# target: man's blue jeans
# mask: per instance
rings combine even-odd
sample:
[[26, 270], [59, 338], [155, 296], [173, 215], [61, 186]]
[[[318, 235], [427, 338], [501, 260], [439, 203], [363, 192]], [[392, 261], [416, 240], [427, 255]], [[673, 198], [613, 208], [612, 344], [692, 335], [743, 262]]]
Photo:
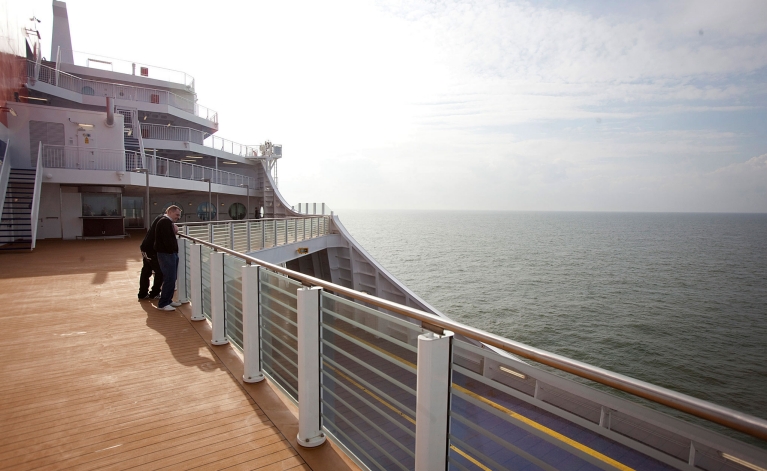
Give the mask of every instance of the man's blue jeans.
[[177, 253], [164, 253], [158, 252], [157, 255], [159, 263], [163, 276], [163, 282], [160, 299], [158, 304], [158, 308], [161, 308], [171, 304], [175, 289], [175, 288], [179, 258]]

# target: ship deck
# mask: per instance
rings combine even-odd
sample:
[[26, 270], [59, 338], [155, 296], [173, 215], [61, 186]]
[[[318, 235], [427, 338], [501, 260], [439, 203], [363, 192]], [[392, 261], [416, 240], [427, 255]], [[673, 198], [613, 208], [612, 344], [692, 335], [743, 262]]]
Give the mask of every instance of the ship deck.
[[0, 469], [161, 469], [193, 469], [326, 470], [358, 469], [331, 443], [310, 450], [296, 445], [297, 412], [268, 381], [256, 384], [243, 384], [241, 359], [231, 346], [211, 346], [209, 323], [188, 321], [192, 311], [187, 304], [175, 312], [160, 312], [149, 301], [136, 301], [140, 268], [139, 233], [127, 240], [41, 241], [33, 252], [0, 254], [0, 318], [3, 328], [0, 349], [3, 359], [0, 369], [0, 424]]

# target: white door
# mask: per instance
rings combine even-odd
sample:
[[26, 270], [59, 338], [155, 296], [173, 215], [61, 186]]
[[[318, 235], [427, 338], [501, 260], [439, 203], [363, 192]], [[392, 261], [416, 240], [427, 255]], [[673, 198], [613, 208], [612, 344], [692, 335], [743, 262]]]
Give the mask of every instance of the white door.
[[61, 200], [61, 215], [62, 237], [64, 240], [71, 239], [82, 236], [82, 218], [81, 220], [82, 211], [81, 194], [78, 192], [64, 192], [62, 187]]

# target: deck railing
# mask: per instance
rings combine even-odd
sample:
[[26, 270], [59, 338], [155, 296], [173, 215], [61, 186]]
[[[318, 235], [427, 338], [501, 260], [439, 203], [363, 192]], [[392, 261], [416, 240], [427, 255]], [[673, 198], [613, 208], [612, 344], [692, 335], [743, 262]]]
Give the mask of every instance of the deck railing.
[[181, 233], [188, 236], [233, 250], [245, 253], [280, 246], [324, 236], [330, 233], [330, 219], [326, 217], [302, 217], [282, 219], [262, 219], [234, 221], [187, 223], [178, 224]]
[[[211, 320], [213, 344], [232, 343], [243, 352], [245, 382], [258, 382], [266, 376], [299, 405], [298, 444], [305, 446], [319, 446], [329, 434], [368, 468], [384, 470], [505, 469], [643, 469], [762, 470], [767, 462], [767, 451], [550, 372], [507, 355], [513, 354], [620, 391], [625, 396], [643, 398], [751, 435], [767, 441], [767, 421], [531, 347], [443, 318], [275, 265], [190, 235], [180, 235], [179, 299], [192, 301], [192, 320]], [[219, 231], [232, 234], [233, 226]], [[209, 234], [221, 225], [210, 225]]]
[[212, 183], [236, 187], [248, 187], [256, 190], [256, 178], [235, 173], [166, 158], [149, 155], [142, 157], [139, 152], [118, 150], [80, 147], [43, 145], [42, 153], [43, 167], [48, 168], [58, 168], [88, 170], [133, 171], [143, 168], [148, 168], [150, 175], [154, 175], [180, 179], [201, 181], [208, 178]]
[[190, 99], [180, 96], [169, 91], [108, 82], [84, 79], [59, 71], [54, 68], [29, 60], [27, 60], [27, 79], [37, 80], [61, 88], [84, 95], [91, 95], [109, 97], [124, 100], [155, 104], [167, 105], [203, 118], [214, 123], [218, 123], [218, 117], [216, 112]]
[[208, 135], [202, 131], [187, 127], [171, 126], [167, 126], [145, 123], [141, 123], [141, 134], [143, 139], [151, 139], [181, 142], [188, 142], [203, 145], [205, 138]]
[[107, 70], [120, 73], [142, 76], [154, 79], [178, 83], [186, 86], [193, 90], [195, 83], [194, 78], [185, 72], [146, 64], [138, 62], [114, 58], [85, 52], [73, 51], [74, 63], [77, 65], [102, 70]]
[[259, 157], [259, 146], [244, 145], [236, 142], [187, 127], [170, 126], [166, 126], [148, 123], [141, 123], [142, 138], [147, 139], [152, 139], [181, 142], [190, 142], [194, 143], [242, 157]]

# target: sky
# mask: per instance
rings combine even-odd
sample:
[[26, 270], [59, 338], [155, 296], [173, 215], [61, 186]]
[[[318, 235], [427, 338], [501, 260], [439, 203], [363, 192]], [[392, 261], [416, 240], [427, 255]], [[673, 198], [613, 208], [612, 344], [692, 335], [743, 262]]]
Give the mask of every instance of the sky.
[[[438, 209], [477, 210], [767, 212], [767, 2], [757, 1], [535, 2], [495, 1], [384, 1], [176, 2], [71, 0], [67, 3], [74, 50], [179, 69], [194, 76], [199, 102], [219, 112], [220, 136], [248, 145], [270, 140], [284, 146], [278, 168], [280, 191], [289, 203], [324, 202], [334, 209]], [[39, 17], [45, 57], [50, 56], [51, 2], [42, 0], [1, 0], [0, 8]]]

